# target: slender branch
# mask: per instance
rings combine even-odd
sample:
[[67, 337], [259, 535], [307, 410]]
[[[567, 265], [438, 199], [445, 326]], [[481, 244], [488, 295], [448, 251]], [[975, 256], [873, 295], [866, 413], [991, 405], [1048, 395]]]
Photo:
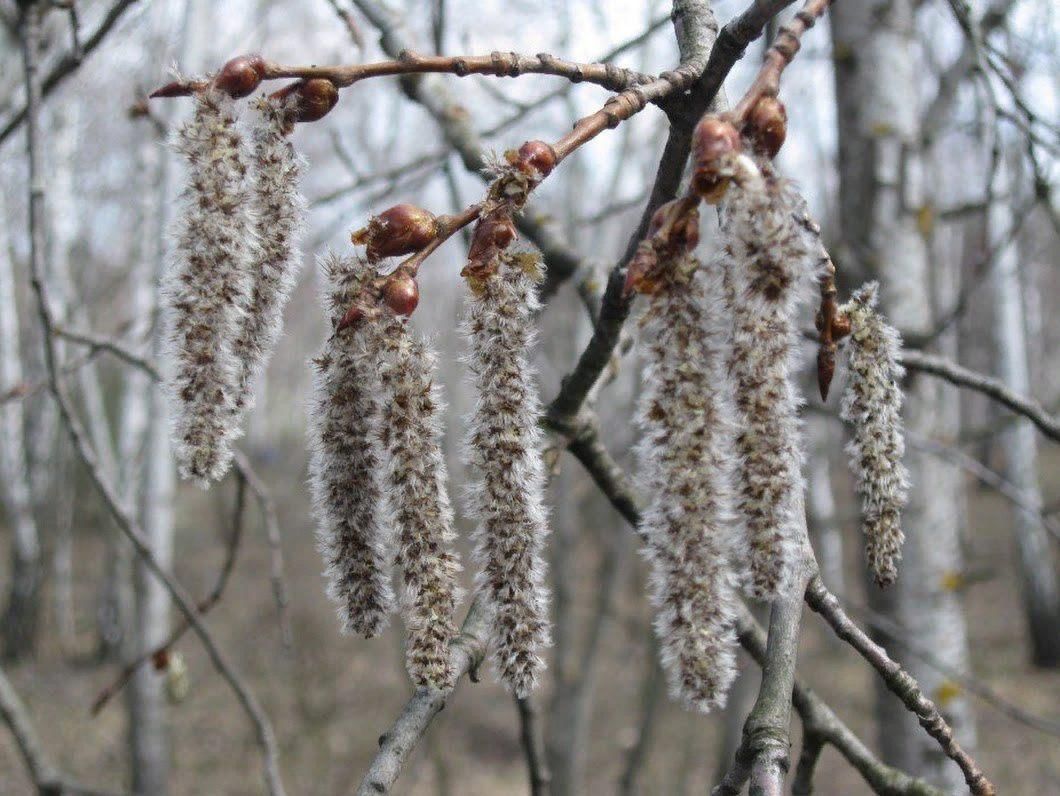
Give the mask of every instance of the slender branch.
[[527, 765], [531, 796], [546, 796], [549, 792], [551, 777], [547, 765], [542, 727], [538, 710], [530, 697], [523, 699], [515, 699], [520, 723], [520, 739]]
[[31, 779], [39, 796], [71, 796], [78, 793], [87, 796], [105, 796], [105, 792], [80, 785], [63, 776], [48, 759], [24, 704], [2, 668], [0, 668], [0, 720], [8, 726], [14, 738]]
[[1000, 379], [968, 369], [940, 356], [907, 349], [902, 351], [902, 363], [906, 369], [923, 372], [942, 378], [959, 387], [966, 387], [982, 393], [1014, 412], [1027, 418], [1048, 438], [1060, 442], [1060, 418], [1050, 415], [1037, 401], [1013, 392]]
[[749, 44], [760, 36], [766, 22], [790, 4], [791, 0], [756, 0], [747, 10], [715, 33], [713, 14], [709, 8], [697, 9], [699, 33], [695, 38], [706, 52], [693, 50], [690, 43], [683, 44], [682, 58], [706, 58], [706, 65], [686, 100], [687, 108], [673, 119], [650, 197], [637, 227], [631, 236], [624, 256], [611, 270], [592, 336], [571, 373], [564, 379], [559, 392], [548, 408], [548, 416], [557, 423], [568, 422], [575, 417], [610, 360], [630, 310], [631, 301], [623, 295], [625, 269], [645, 234], [652, 214], [663, 204], [676, 196], [690, 150], [692, 129], [701, 115], [715, 99], [726, 76]]
[[[200, 616], [209, 612], [221, 599], [235, 564], [243, 532], [244, 496], [247, 481], [240, 471], [237, 471], [238, 478], [236, 504], [231, 532], [226, 548], [226, 555], [214, 586], [208, 595], [195, 606]], [[143, 650], [140, 655], [125, 665], [117, 677], [99, 692], [90, 709], [90, 713], [95, 716], [105, 707], [107, 703], [127, 685], [140, 667], [171, 649], [190, 627], [190, 623], [186, 619], [173, 629], [166, 640], [152, 649]]]
[[[733, 766], [713, 792], [713, 796], [739, 796], [745, 782], [750, 778], [750, 791], [761, 796], [782, 796], [789, 764], [791, 695], [794, 684], [803, 599], [806, 585], [815, 569], [811, 553], [800, 564], [800, 571], [788, 592], [774, 601], [771, 608], [769, 631], [760, 690], [756, 701], [745, 722], [741, 744], [737, 750]], [[808, 543], [803, 519], [802, 532], [804, 543]]]
[[[573, 83], [592, 83], [614, 91], [623, 91], [633, 86], [656, 82], [654, 77], [607, 63], [577, 63], [545, 53], [530, 56], [517, 53], [495, 51], [487, 55], [461, 55], [457, 56], [423, 55], [408, 49], [401, 49], [393, 60], [364, 64], [333, 66], [289, 66], [265, 61], [261, 75], [264, 81], [280, 79], [326, 79], [340, 89], [349, 87], [363, 80], [381, 77], [435, 73], [459, 76], [484, 75], [515, 78], [525, 74], [539, 74], [563, 77]], [[164, 87], [164, 98], [190, 94], [209, 85], [208, 80], [176, 81]]]
[[942, 751], [960, 767], [970, 791], [976, 796], [994, 796], [996, 789], [979, 768], [975, 760], [966, 753], [955, 738], [952, 729], [941, 715], [933, 702], [923, 695], [915, 679], [909, 674], [848, 617], [836, 597], [827, 590], [819, 576], [815, 576], [810, 582], [806, 592], [806, 599], [811, 608], [825, 619], [839, 637], [850, 645], [876, 669], [886, 685], [918, 719], [925, 731], [937, 741]]
[[[41, 83], [41, 99], [49, 94], [82, 64], [85, 59], [100, 45], [123, 15], [138, 0], [117, 0], [108, 10], [95, 30], [88, 39], [83, 42], [79, 53], [71, 52], [58, 61]], [[0, 129], [0, 145], [27, 119], [27, 105], [23, 105]]]
[[379, 749], [357, 791], [358, 796], [372, 796], [389, 792], [405, 763], [434, 718], [444, 707], [460, 679], [467, 673], [474, 682], [477, 669], [484, 657], [488, 638], [488, 612], [485, 601], [480, 594], [473, 601], [466, 616], [459, 635], [452, 645], [453, 665], [456, 676], [453, 688], [442, 690], [418, 688], [389, 730], [379, 738]]
[[238, 700], [254, 724], [264, 758], [264, 776], [271, 793], [280, 796], [284, 791], [278, 767], [278, 752], [271, 724], [255, 698], [239, 677], [198, 615], [193, 602], [179, 582], [160, 564], [142, 530], [131, 512], [126, 509], [119, 491], [104, 473], [75, 409], [59, 370], [54, 317], [45, 279], [44, 202], [43, 166], [40, 142], [39, 111], [42, 94], [37, 62], [39, 51], [40, 21], [36, 8], [32, 5], [23, 12], [20, 27], [27, 99], [27, 158], [29, 166], [29, 223], [31, 280], [44, 339], [45, 364], [51, 391], [55, 397], [61, 419], [86, 470], [116, 522], [150, 570], [159, 578], [201, 639], [216, 669], [232, 687]]

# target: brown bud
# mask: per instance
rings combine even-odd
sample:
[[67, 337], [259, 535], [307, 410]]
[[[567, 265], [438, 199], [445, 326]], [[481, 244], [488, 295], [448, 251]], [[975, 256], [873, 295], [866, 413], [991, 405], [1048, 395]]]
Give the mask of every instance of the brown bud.
[[550, 174], [557, 164], [557, 156], [552, 146], [542, 140], [532, 140], [524, 143], [517, 152], [512, 164], [535, 179], [542, 179]]
[[721, 173], [724, 161], [729, 156], [740, 152], [742, 146], [738, 131], [731, 123], [716, 116], [709, 116], [702, 119], [697, 125], [693, 134], [693, 146], [694, 170], [692, 180], [692, 188], [705, 201], [711, 204], [718, 203], [728, 187], [728, 177]]
[[398, 315], [405, 316], [411, 315], [418, 305], [419, 294], [418, 286], [414, 278], [406, 272], [398, 270], [388, 279], [383, 288], [383, 298], [392, 311]]
[[658, 286], [656, 282], [652, 277], [657, 272], [658, 258], [655, 249], [648, 241], [642, 241], [627, 268], [623, 289], [623, 298], [627, 298], [635, 292], [645, 294], [652, 294]]
[[340, 332], [345, 329], [356, 324], [364, 317], [364, 311], [357, 303], [348, 308], [339, 321], [335, 329], [336, 333]]
[[338, 102], [338, 88], [329, 80], [321, 78], [314, 78], [307, 80], [302, 80], [288, 86], [272, 95], [274, 98], [285, 97], [296, 93], [298, 97], [298, 104], [293, 121], [298, 122], [312, 122], [324, 117]]
[[677, 199], [666, 203], [656, 210], [650, 222], [648, 230], [648, 238], [660, 237], [656, 244], [661, 250], [674, 254], [682, 252], [690, 252], [699, 244], [699, 215], [698, 208], [690, 205], [686, 199]]
[[756, 150], [770, 158], [775, 157], [784, 143], [786, 136], [787, 113], [784, 105], [777, 97], [763, 96], [756, 102], [747, 119], [744, 129], [745, 133], [753, 142]]
[[265, 72], [265, 62], [261, 55], [249, 55], [239, 56], [227, 61], [214, 79], [214, 86], [234, 98], [243, 98], [254, 92], [260, 84]]
[[420, 251], [438, 236], [438, 222], [433, 214], [426, 210], [411, 204], [398, 204], [371, 218], [367, 226], [354, 232], [351, 237], [354, 244], [367, 246], [366, 255], [369, 261], [375, 262], [386, 257], [407, 255]]
[[151, 658], [153, 667], [155, 670], [160, 672], [166, 670], [169, 666], [171, 657], [169, 649], [164, 647], [157, 650], [153, 653]]

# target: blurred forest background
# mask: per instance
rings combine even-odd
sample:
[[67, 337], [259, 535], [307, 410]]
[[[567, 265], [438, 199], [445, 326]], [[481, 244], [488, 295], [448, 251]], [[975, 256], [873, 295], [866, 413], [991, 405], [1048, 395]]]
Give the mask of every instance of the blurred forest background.
[[[500, 152], [532, 138], [553, 140], [606, 99], [604, 90], [554, 77], [378, 79], [356, 85], [325, 120], [293, 133], [310, 165], [302, 185], [310, 205], [304, 268], [242, 448], [258, 479], [246, 484], [237, 474], [207, 492], [177, 481], [169, 452], [164, 409], [149, 378], [98, 343], [113, 339], [151, 360], [156, 350], [157, 289], [181, 167], [164, 145], [168, 131], [191, 111], [188, 100], [145, 104], [145, 93], [181, 73], [206, 73], [236, 54], [258, 51], [281, 63], [352, 63], [387, 58], [373, 18], [389, 19], [424, 53], [544, 52], [658, 73], [678, 62], [669, 3], [652, 0], [435, 0], [427, 2], [84, 0], [59, 9], [45, 17], [44, 76], [81, 46], [85, 59], [47, 93], [41, 118], [47, 193], [47, 274], [63, 320], [65, 371], [101, 463], [136, 509], [160, 556], [193, 595], [208, 595], [233, 554], [231, 576], [207, 623], [274, 723], [290, 793], [334, 794], [350, 792], [411, 690], [401, 663], [400, 628], [372, 642], [342, 637], [323, 588], [306, 488], [305, 401], [311, 376], [307, 363], [327, 331], [318, 301], [315, 254], [349, 248], [348, 235], [372, 214], [403, 200], [454, 213], [481, 195], [484, 183], [439, 125], [437, 114], [468, 122], [485, 149]], [[840, 0], [805, 40], [782, 85], [790, 126], [779, 166], [807, 195], [839, 268], [842, 294], [873, 273], [883, 281], [885, 307], [910, 344], [1000, 379], [1053, 414], [1060, 411], [1060, 316], [1060, 188], [1060, 9], [1050, 0], [985, 0], [970, 7], [985, 40], [977, 52], [942, 0]], [[166, 674], [147, 665], [95, 716], [91, 705], [131, 659], [162, 642], [180, 619], [117, 530], [61, 429], [43, 371], [40, 324], [29, 285], [25, 129], [13, 122], [25, 104], [15, 2], [0, 9], [0, 363], [0, 514], [3, 681], [25, 704], [52, 762], [67, 776], [105, 791], [238, 794], [260, 792], [259, 754], [250, 725], [192, 633], [175, 646]], [[806, 356], [805, 448], [811, 533], [825, 582], [915, 675], [1004, 794], [1055, 793], [1060, 777], [1060, 448], [985, 396], [921, 374], [909, 378], [908, 459], [915, 483], [905, 565], [893, 594], [883, 595], [864, 578], [859, 523], [836, 410], [844, 372], [827, 404], [818, 399]], [[547, 680], [533, 700], [545, 733], [553, 793], [702, 793], [727, 769], [760, 675], [747, 659], [727, 710], [704, 718], [668, 701], [657, 666], [637, 540], [576, 461], [557, 452], [550, 490], [555, 637]], [[577, 151], [534, 195], [528, 213], [578, 255], [578, 269], [542, 310], [538, 361], [541, 398], [551, 401], [593, 331], [590, 312], [643, 209], [667, 131], [665, 115], [653, 107]], [[420, 794], [515, 794], [528, 791], [517, 706], [490, 676], [463, 685], [415, 753], [395, 792]], [[913, 737], [918, 728], [877, 685], [873, 673], [820, 622], [806, 616], [798, 672], [872, 748], [894, 763], [960, 792], [959, 771]], [[452, 241], [424, 266], [415, 324], [435, 339], [448, 404], [447, 456], [461, 535], [462, 417], [474, 406], [457, 338], [465, 241]], [[638, 375], [635, 322], [592, 398], [610, 452], [632, 473]], [[820, 794], [863, 793], [868, 787], [834, 750], [825, 751], [815, 783]], [[25, 794], [33, 787], [12, 737], [0, 731], [0, 794]], [[737, 98], [750, 83], [766, 46], [760, 39], [732, 71], [725, 88]], [[721, 23], [744, 10], [746, 0], [719, 0], [714, 7]], [[976, 71], [983, 52], [1003, 66], [1008, 82]], [[712, 213], [706, 213], [702, 249], [710, 252]]]

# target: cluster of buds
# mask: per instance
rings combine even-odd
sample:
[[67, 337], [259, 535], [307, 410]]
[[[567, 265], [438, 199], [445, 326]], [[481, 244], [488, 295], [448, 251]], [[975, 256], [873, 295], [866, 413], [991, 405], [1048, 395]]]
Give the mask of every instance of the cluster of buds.
[[475, 478], [469, 493], [470, 513], [479, 521], [475, 536], [475, 556], [481, 566], [476, 586], [485, 594], [491, 617], [491, 644], [500, 678], [518, 698], [529, 695], [544, 664], [539, 652], [549, 641], [543, 546], [548, 531], [544, 498], [544, 470], [538, 421], [540, 410], [530, 359], [537, 286], [543, 274], [539, 255], [501, 252], [488, 270], [469, 277], [471, 292], [463, 332], [469, 340], [468, 359], [479, 401], [468, 421], [467, 459]]
[[652, 281], [650, 304], [644, 318], [642, 337], [646, 344], [645, 387], [638, 416], [644, 435], [638, 447], [643, 488], [653, 499], [642, 516], [640, 529], [652, 567], [652, 597], [656, 610], [655, 628], [673, 696], [703, 713], [723, 705], [736, 672], [734, 620], [737, 601], [732, 555], [731, 514], [732, 429], [724, 379], [724, 333], [713, 314], [721, 289], [717, 273], [707, 273], [695, 258], [684, 252], [665, 260]]
[[651, 296], [668, 281], [672, 263], [684, 255], [691, 254], [699, 243], [699, 223], [698, 200], [691, 196], [666, 203], [656, 210], [650, 222], [647, 236], [639, 245], [627, 268], [622, 296], [629, 298], [634, 292]]
[[706, 203], [717, 204], [723, 198], [730, 183], [739, 179], [747, 167], [738, 160], [745, 148], [745, 142], [753, 153], [767, 159], [773, 159], [783, 145], [786, 135], [787, 116], [784, 105], [776, 96], [763, 95], [753, 104], [743, 120], [733, 118], [727, 114], [705, 116], [697, 125], [693, 133], [693, 171], [691, 187]]
[[907, 471], [902, 461], [905, 451], [901, 411], [903, 397], [899, 382], [904, 373], [900, 360], [901, 337], [876, 311], [878, 285], [873, 281], [854, 292], [849, 302], [839, 308], [839, 316], [850, 324], [850, 339], [848, 344], [849, 380], [841, 405], [841, 416], [853, 428], [853, 437], [847, 447], [858, 493], [862, 494], [862, 518], [868, 564], [878, 585], [887, 586], [896, 581], [904, 536], [901, 528], [901, 511], [906, 502], [909, 483]]

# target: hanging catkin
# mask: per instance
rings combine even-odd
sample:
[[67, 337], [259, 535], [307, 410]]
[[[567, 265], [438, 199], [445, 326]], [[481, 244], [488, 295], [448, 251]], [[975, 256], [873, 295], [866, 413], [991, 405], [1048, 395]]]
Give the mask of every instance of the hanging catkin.
[[459, 562], [451, 547], [455, 537], [452, 529], [453, 517], [446, 484], [446, 469], [441, 444], [444, 407], [439, 388], [434, 384], [435, 356], [422, 341], [413, 337], [404, 320], [392, 315], [388, 321], [377, 323], [382, 355], [380, 365], [381, 394], [380, 443], [388, 455], [385, 480], [388, 503], [398, 537], [396, 558], [404, 587], [402, 611], [407, 631], [406, 666], [415, 685], [444, 689], [454, 685], [454, 671], [451, 664], [450, 646], [457, 633], [454, 622]]
[[175, 453], [182, 475], [204, 485], [225, 475], [232, 457], [232, 442], [238, 435], [237, 404], [241, 366], [231, 345], [245, 322], [251, 292], [249, 254], [253, 244], [248, 214], [247, 157], [243, 140], [237, 128], [237, 102], [219, 91], [208, 89], [197, 93], [194, 117], [176, 132], [175, 148], [187, 160], [187, 184], [175, 225], [174, 257], [164, 282], [167, 308], [167, 359], [172, 363], [167, 385], [170, 396]]
[[790, 373], [799, 338], [795, 310], [801, 294], [812, 276], [813, 260], [793, 217], [794, 202], [787, 186], [766, 165], [762, 174], [747, 161], [748, 172], [731, 187], [724, 207], [723, 236], [726, 258], [725, 291], [732, 324], [729, 365], [737, 431], [734, 446], [738, 461], [735, 486], [735, 508], [743, 525], [748, 594], [768, 600], [784, 589], [798, 551], [798, 497], [803, 489], [798, 415], [799, 399]]
[[701, 712], [722, 706], [736, 672], [734, 627], [736, 590], [731, 554], [731, 515], [732, 427], [724, 390], [723, 336], [717, 328], [720, 274], [705, 272], [693, 256], [683, 255], [666, 269], [645, 316], [642, 337], [647, 346], [639, 421], [644, 434], [638, 448], [643, 489], [652, 499], [642, 516], [640, 528], [652, 568], [651, 585], [656, 614], [655, 627], [672, 695]]
[[[379, 414], [377, 389], [382, 337], [375, 328], [377, 320], [366, 319], [333, 332], [312, 364], [315, 374], [308, 419], [310, 461], [309, 476], [314, 512], [318, 522], [318, 542], [324, 558], [329, 595], [337, 605], [344, 632], [374, 637], [385, 625], [393, 603], [389, 574], [391, 538], [383, 523], [380, 478], [381, 461], [376, 436]], [[366, 281], [375, 273], [365, 262], [329, 254], [322, 260], [323, 300], [336, 329], [345, 311], [358, 299]]]
[[537, 303], [535, 289], [542, 275], [540, 258], [535, 255], [498, 253], [495, 269], [468, 279], [472, 290], [463, 330], [469, 341], [469, 362], [478, 395], [477, 407], [469, 419], [468, 462], [475, 473], [469, 499], [471, 512], [479, 522], [475, 535], [475, 555], [481, 567], [477, 580], [478, 588], [485, 592], [491, 612], [492, 637], [496, 663], [503, 682], [518, 697], [529, 695], [544, 664], [539, 652], [549, 643], [545, 570], [542, 549], [547, 530], [543, 493], [544, 479], [538, 424], [540, 408], [528, 353], [533, 340], [532, 322]]
[[862, 516], [868, 566], [879, 586], [888, 586], [896, 580], [904, 535], [901, 529], [900, 513], [906, 502], [909, 483], [907, 471], [902, 461], [905, 449], [901, 411], [903, 396], [899, 382], [905, 372], [899, 361], [901, 342], [900, 334], [877, 313], [878, 285], [873, 282], [860, 287], [838, 311], [850, 320], [851, 330], [848, 346], [849, 370], [848, 384], [841, 403], [841, 417], [852, 426], [853, 437], [846, 449], [850, 457], [850, 466], [855, 475], [857, 491], [862, 495]]
[[263, 97], [255, 103], [257, 114], [253, 131], [251, 198], [251, 212], [254, 224], [256, 245], [253, 251], [253, 280], [247, 316], [233, 344], [233, 351], [240, 364], [238, 406], [243, 415], [252, 407], [254, 386], [266, 366], [282, 330], [282, 316], [300, 265], [298, 240], [304, 221], [305, 201], [299, 190], [299, 179], [304, 163], [288, 139], [298, 98], [275, 98]]

